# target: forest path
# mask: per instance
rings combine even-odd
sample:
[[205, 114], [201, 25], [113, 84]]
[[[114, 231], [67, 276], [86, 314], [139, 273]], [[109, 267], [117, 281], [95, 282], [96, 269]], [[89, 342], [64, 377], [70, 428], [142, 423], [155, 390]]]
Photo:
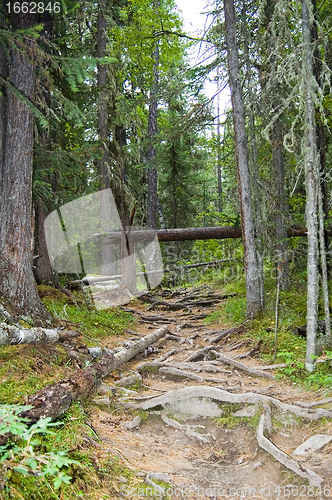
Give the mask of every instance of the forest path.
[[[130, 308], [137, 318], [136, 334], [145, 335], [167, 322], [172, 336], [167, 336], [146, 352], [127, 363], [103, 381], [115, 391], [114, 397], [110, 392], [110, 387], [103, 386], [103, 393], [93, 400], [96, 405], [91, 414], [92, 425], [103, 444], [104, 451], [117, 455], [129, 469], [136, 471], [137, 481], [134, 485], [121, 476], [122, 485], [116, 498], [144, 498], [142, 479], [151, 487], [160, 479], [171, 485], [165, 498], [215, 499], [246, 498], [254, 499], [309, 498], [332, 498], [332, 441], [317, 451], [292, 458], [325, 479], [320, 487], [309, 486], [307, 481], [288, 469], [259, 447], [256, 437], [256, 432], [262, 410], [260, 405], [218, 403], [206, 398], [192, 398], [159, 407], [152, 411], [123, 410], [128, 407], [128, 398], [148, 398], [171, 390], [199, 386], [219, 387], [233, 394], [250, 393], [264, 394], [290, 404], [301, 401], [306, 403], [323, 399], [324, 395], [313, 391], [309, 392], [279, 380], [251, 376], [242, 370], [216, 361], [213, 349], [229, 358], [236, 359], [250, 368], [260, 368], [263, 373], [275, 374], [275, 370], [263, 370], [263, 363], [254, 358], [255, 351], [249, 356], [243, 356], [259, 345], [249, 338], [244, 326], [232, 332], [215, 345], [209, 341], [221, 328], [220, 324], [203, 324], [204, 317], [213, 311], [214, 304], [189, 308], [185, 310], [170, 311], [166, 306], [147, 306], [136, 301]], [[332, 420], [305, 421], [288, 412], [272, 409], [273, 432], [269, 434], [269, 440], [290, 456], [296, 448], [312, 435], [321, 434], [332, 436]], [[178, 294], [164, 291], [161, 300], [174, 304], [196, 299], [205, 300], [221, 296], [206, 288], [195, 291], [182, 289]], [[207, 350], [191, 362], [187, 359], [204, 346]], [[137, 394], [119, 386], [136, 383]], [[106, 347], [114, 346], [114, 337], [105, 340]], [[121, 382], [121, 377], [134, 376], [131, 380]], [[322, 408], [332, 408], [330, 402]], [[126, 341], [128, 337], [116, 341]], [[139, 382], [138, 370], [142, 378]]]

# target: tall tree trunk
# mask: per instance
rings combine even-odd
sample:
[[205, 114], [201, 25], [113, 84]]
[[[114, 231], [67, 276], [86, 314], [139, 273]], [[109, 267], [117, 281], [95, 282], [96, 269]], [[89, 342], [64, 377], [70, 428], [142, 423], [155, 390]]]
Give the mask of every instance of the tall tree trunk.
[[[97, 67], [98, 70], [97, 83], [99, 91], [98, 108], [98, 136], [100, 141], [104, 141], [101, 145], [101, 147], [103, 154], [98, 166], [98, 170], [101, 188], [106, 189], [110, 187], [108, 168], [109, 158], [109, 151], [106, 142], [109, 135], [107, 122], [108, 118], [107, 113], [107, 93], [106, 89], [107, 79], [107, 66], [99, 63]], [[97, 57], [102, 58], [106, 56], [106, 22], [104, 14], [105, 5], [103, 1], [99, 1], [98, 4], [99, 10], [98, 15], [97, 38]]]
[[[285, 168], [283, 138], [283, 128], [280, 116], [273, 121], [272, 130], [272, 171], [274, 186], [275, 219], [276, 235], [276, 255], [277, 277], [281, 290], [287, 290], [290, 284], [289, 279], [288, 247], [287, 238], [287, 222], [285, 217], [287, 209], [285, 187]], [[273, 83], [272, 108], [272, 113], [274, 113], [280, 108], [280, 97], [281, 89], [276, 76], [277, 64], [277, 59], [274, 53], [270, 56], [268, 47], [265, 47], [265, 56], [268, 61], [267, 66], [264, 73], [270, 75], [269, 77]], [[265, 24], [266, 32], [272, 36], [273, 31], [273, 17], [277, 0], [271, 0], [266, 3], [264, 11], [266, 20]], [[266, 87], [265, 79], [260, 77], [261, 86]]]
[[[42, 200], [38, 199], [34, 201], [34, 237], [35, 243], [34, 252], [35, 256], [33, 261], [34, 265], [34, 272], [35, 278], [38, 284], [58, 284], [57, 280], [54, 275], [47, 249], [44, 222], [50, 211], [47, 207], [47, 199]], [[50, 41], [52, 34], [52, 17], [50, 13], [45, 11], [38, 20], [38, 22], [43, 22], [43, 29], [41, 33], [41, 38]], [[51, 150], [50, 128], [46, 128], [41, 130], [40, 135], [40, 140], [44, 149], [48, 151]], [[49, 109], [51, 108], [51, 97], [49, 84], [46, 78], [45, 78], [40, 87], [42, 88], [41, 92]], [[44, 63], [45, 68], [48, 63]], [[35, 164], [33, 168], [38, 168]]]
[[256, 228], [256, 235], [257, 247], [256, 251], [259, 274], [258, 278], [259, 280], [260, 300], [262, 309], [264, 308], [265, 302], [264, 279], [263, 245], [263, 219], [261, 206], [262, 202], [261, 190], [259, 183], [259, 170], [257, 162], [258, 161], [256, 135], [255, 131], [254, 110], [254, 98], [252, 88], [252, 80], [251, 67], [249, 53], [249, 46], [247, 25], [246, 12], [247, 8], [245, 0], [243, 3], [242, 16], [242, 24], [244, 39], [244, 53], [245, 57], [248, 86], [248, 91], [249, 103], [248, 110], [250, 141], [250, 157], [252, 180], [251, 184], [254, 194], [253, 202], [254, 216], [254, 220]]
[[[319, 109], [316, 109], [316, 123], [317, 149], [319, 154], [321, 179], [321, 184], [323, 209], [325, 217], [325, 221], [328, 223], [329, 218], [328, 195], [328, 191], [326, 179], [326, 166], [325, 143], [324, 124], [322, 115]], [[317, 4], [317, 0], [312, 0], [314, 18], [313, 16], [313, 22], [311, 26], [311, 34], [312, 42], [314, 45], [313, 71], [316, 81], [319, 86], [321, 85], [321, 81], [322, 61], [318, 46], [318, 27], [316, 17], [318, 11]]]
[[[220, 93], [218, 90], [217, 99], [217, 163], [218, 185], [218, 210], [221, 215], [223, 210], [222, 195], [222, 184], [221, 161], [221, 144], [220, 121]], [[220, 84], [220, 77], [219, 66], [217, 69], [217, 87], [219, 91]]]
[[261, 310], [261, 304], [259, 282], [259, 273], [257, 261], [253, 219], [250, 186], [248, 147], [245, 126], [243, 99], [240, 83], [240, 77], [235, 25], [235, 9], [233, 0], [224, 0], [226, 39], [228, 57], [229, 79], [232, 101], [235, 138], [238, 178], [238, 188], [241, 207], [241, 222], [244, 253], [244, 263], [246, 279], [247, 313], [247, 318], [253, 318], [257, 316]]
[[315, 120], [315, 110], [313, 96], [314, 91], [313, 80], [313, 49], [311, 41], [310, 24], [310, 19], [312, 19], [312, 5], [311, 0], [302, 0], [302, 38], [303, 56], [302, 54], [303, 67], [302, 71], [305, 85], [305, 136], [304, 155], [306, 179], [306, 213], [308, 233], [307, 302], [307, 344], [305, 364], [307, 370], [311, 372], [315, 369], [316, 361], [312, 358], [316, 355], [317, 333], [317, 307], [318, 285], [318, 252], [317, 217], [317, 204], [318, 174]]
[[159, 78], [159, 44], [157, 40], [156, 42], [153, 54], [154, 62], [153, 72], [154, 76], [154, 81], [151, 90], [149, 109], [148, 128], [148, 136], [149, 140], [147, 158], [149, 165], [147, 174], [148, 178], [148, 194], [147, 217], [147, 225], [153, 229], [157, 229], [157, 171], [154, 164], [156, 156], [156, 151], [152, 143], [157, 133], [157, 112], [158, 102], [157, 97]]
[[274, 196], [276, 207], [276, 216], [275, 214], [277, 243], [276, 247], [277, 253], [277, 277], [280, 284], [280, 289], [284, 291], [289, 288], [289, 267], [288, 258], [287, 225], [285, 219], [286, 206], [285, 183], [284, 155], [283, 146], [282, 124], [280, 119], [276, 119], [273, 125], [272, 134], [272, 163], [274, 183]]
[[[102, 64], [98, 64], [98, 72], [97, 83], [99, 91], [98, 110], [98, 121], [97, 125], [98, 131], [98, 135], [101, 145], [102, 156], [98, 165], [98, 171], [100, 184], [100, 188], [103, 190], [110, 188], [108, 138], [109, 137], [108, 124], [107, 95], [107, 66]], [[105, 2], [99, 0], [98, 5], [99, 10], [98, 15], [97, 38], [97, 57], [101, 58], [106, 56], [106, 20], [104, 14]], [[101, 274], [106, 275], [111, 275], [115, 274], [114, 254], [113, 249], [105, 240], [102, 241], [101, 264]], [[108, 200], [108, 196], [101, 195], [101, 220], [107, 222], [107, 216], [109, 211]], [[110, 226], [106, 223], [101, 227], [105, 232], [109, 232]]]
[[[4, 125], [5, 138], [3, 142], [4, 148], [2, 158], [0, 180], [0, 295], [9, 300], [19, 313], [28, 314], [35, 318], [45, 319], [47, 314], [38, 296], [36, 285], [32, 269], [32, 166], [33, 156], [33, 115], [24, 102], [15, 94], [7, 90], [6, 95], [6, 119]], [[35, 86], [35, 68], [31, 61], [34, 48], [33, 41], [26, 39], [21, 45], [19, 49], [12, 48], [9, 55], [8, 66], [8, 76], [10, 84], [31, 101], [34, 102]], [[15, 14], [12, 21], [13, 29], [27, 29], [35, 24], [35, 16], [31, 14]]]
[[[0, 82], [0, 187], [2, 182], [2, 178], [3, 166], [5, 158], [5, 139], [7, 111], [7, 91], [5, 87], [1, 85], [1, 80]], [[0, 74], [6, 81], [8, 76], [7, 57], [6, 50], [4, 46], [0, 44]], [[5, 15], [5, 7], [4, 2], [0, 1], [0, 29], [6, 30]]]

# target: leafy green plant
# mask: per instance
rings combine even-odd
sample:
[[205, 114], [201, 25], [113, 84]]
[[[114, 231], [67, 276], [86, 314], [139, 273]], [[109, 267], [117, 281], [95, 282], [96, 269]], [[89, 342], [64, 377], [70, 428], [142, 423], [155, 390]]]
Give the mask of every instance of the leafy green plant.
[[56, 490], [64, 483], [69, 484], [71, 479], [65, 470], [72, 464], [78, 464], [78, 462], [69, 458], [66, 451], [60, 451], [44, 452], [40, 451], [40, 441], [36, 439], [36, 435], [54, 434], [49, 428], [60, 424], [51, 422], [49, 417], [40, 420], [36, 423], [30, 426], [28, 424], [28, 419], [20, 416], [22, 412], [32, 408], [32, 406], [10, 405], [2, 405], [0, 408], [0, 435], [7, 435], [8, 438], [6, 443], [0, 446], [0, 461], [2, 472], [2, 476], [1, 480], [4, 484], [10, 476], [12, 471], [28, 476], [40, 477], [45, 478], [47, 475], [53, 477], [53, 485]]
[[298, 377], [299, 373], [303, 372], [305, 367], [303, 362], [298, 359], [298, 352], [280, 351], [277, 356], [284, 362], [287, 363], [287, 366], [278, 370], [278, 375], [286, 375], [290, 378], [294, 380]]

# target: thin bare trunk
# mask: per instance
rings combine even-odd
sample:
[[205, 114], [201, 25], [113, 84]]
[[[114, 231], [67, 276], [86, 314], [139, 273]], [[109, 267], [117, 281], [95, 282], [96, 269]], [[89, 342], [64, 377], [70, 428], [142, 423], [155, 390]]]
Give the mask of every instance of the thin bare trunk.
[[313, 98], [314, 87], [313, 86], [313, 53], [311, 41], [310, 26], [310, 20], [312, 13], [312, 5], [311, 0], [302, 0], [302, 14], [303, 62], [303, 77], [305, 81], [305, 137], [304, 154], [306, 174], [306, 210], [308, 234], [307, 305], [307, 344], [305, 365], [308, 371], [314, 371], [316, 364], [315, 360], [317, 341], [317, 306], [318, 284], [318, 245], [317, 222], [317, 197], [318, 179], [317, 156], [315, 122], [315, 110]]
[[282, 127], [281, 122], [278, 118], [274, 123], [272, 133], [272, 145], [273, 149], [272, 158], [272, 163], [274, 179], [274, 197], [276, 205], [276, 228], [277, 244], [276, 248], [277, 252], [277, 277], [282, 291], [289, 289], [289, 269], [287, 249], [288, 248], [287, 239], [287, 228], [285, 218], [286, 207], [285, 198], [285, 178]]
[[[98, 171], [101, 189], [107, 189], [110, 187], [109, 168], [109, 151], [107, 143], [109, 134], [108, 129], [107, 91], [106, 87], [107, 83], [107, 66], [102, 64], [98, 64], [98, 77], [97, 82], [99, 90], [98, 111], [98, 136], [101, 143], [100, 147], [102, 152], [102, 156], [98, 165]], [[101, 58], [106, 56], [106, 20], [104, 16], [105, 3], [101, 0], [99, 4], [97, 36], [97, 57]], [[115, 274], [114, 255], [112, 247], [102, 240], [101, 265], [101, 274], [108, 275]], [[101, 196], [101, 217], [102, 221], [107, 221], [107, 217], [109, 209], [107, 202], [108, 196]], [[106, 223], [102, 228], [106, 232], [110, 230]]]
[[325, 321], [326, 343], [330, 347], [332, 342], [331, 333], [331, 322], [330, 317], [329, 298], [328, 281], [327, 268], [326, 251], [325, 244], [324, 223], [323, 200], [321, 189], [318, 189], [318, 203], [319, 225], [320, 254], [321, 254], [322, 279], [323, 295], [324, 299]]
[[261, 205], [262, 201], [261, 190], [259, 184], [259, 170], [257, 162], [257, 146], [255, 128], [254, 113], [253, 109], [254, 99], [252, 88], [252, 82], [251, 67], [249, 55], [249, 47], [248, 34], [246, 22], [246, 1], [243, 2], [242, 17], [243, 15], [242, 23], [244, 38], [244, 53], [245, 57], [248, 86], [248, 92], [249, 102], [248, 111], [250, 138], [250, 142], [251, 146], [250, 151], [250, 155], [252, 186], [254, 194], [253, 199], [254, 219], [256, 227], [256, 234], [257, 250], [256, 250], [259, 273], [258, 277], [259, 281], [260, 299], [262, 310], [264, 307], [265, 302], [264, 281], [263, 245], [263, 221]]
[[[155, 163], [156, 153], [155, 147], [153, 145], [152, 141], [154, 140], [157, 133], [157, 116], [158, 100], [157, 96], [159, 81], [159, 43], [157, 39], [153, 53], [154, 65], [153, 69], [154, 81], [152, 85], [150, 99], [148, 125], [148, 136], [149, 140], [147, 158], [149, 164], [147, 173], [148, 183], [148, 193], [147, 216], [147, 225], [153, 229], [157, 229], [157, 172]], [[159, 0], [155, 2], [155, 6], [159, 7]]]
[[247, 313], [247, 318], [253, 318], [257, 316], [261, 310], [261, 303], [259, 281], [259, 272], [257, 260], [250, 186], [248, 146], [245, 128], [245, 122], [243, 100], [240, 83], [240, 76], [238, 54], [236, 42], [235, 17], [235, 9], [233, 0], [224, 0], [226, 35], [226, 40], [228, 56], [229, 80], [231, 90], [233, 113], [238, 176], [238, 186], [241, 208], [241, 222], [244, 251], [244, 263], [246, 279]]
[[[221, 162], [221, 144], [220, 121], [220, 92], [218, 92], [217, 99], [217, 161], [218, 183], [218, 208], [220, 214], [223, 210], [222, 195], [222, 185]], [[219, 66], [217, 69], [217, 87], [219, 90], [220, 83]]]

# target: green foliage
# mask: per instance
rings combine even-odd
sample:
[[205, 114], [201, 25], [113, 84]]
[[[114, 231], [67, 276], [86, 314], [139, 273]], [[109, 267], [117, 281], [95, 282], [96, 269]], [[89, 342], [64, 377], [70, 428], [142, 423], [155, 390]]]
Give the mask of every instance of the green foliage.
[[3, 481], [2, 487], [6, 487], [6, 483], [13, 470], [26, 476], [32, 476], [40, 478], [52, 477], [54, 488], [57, 489], [64, 483], [69, 485], [71, 478], [67, 473], [68, 467], [79, 462], [69, 458], [66, 451], [50, 451], [44, 452], [40, 451], [40, 440], [35, 438], [38, 435], [54, 435], [50, 428], [61, 424], [55, 423], [51, 423], [51, 418], [45, 418], [30, 426], [27, 425], [28, 419], [19, 416], [21, 413], [31, 408], [31, 406], [7, 405], [0, 406], [0, 435], [8, 434], [8, 442], [0, 447], [0, 462], [2, 467]]
[[124, 328], [133, 326], [135, 322], [134, 318], [131, 313], [126, 312], [119, 308], [115, 309], [107, 309], [99, 311], [95, 310], [90, 310], [83, 306], [79, 308], [75, 305], [71, 305], [64, 299], [60, 301], [56, 301], [46, 298], [42, 300], [48, 309], [57, 318], [72, 322], [78, 326], [80, 331], [86, 334], [88, 340], [100, 338], [100, 339], [115, 335], [121, 334]]

